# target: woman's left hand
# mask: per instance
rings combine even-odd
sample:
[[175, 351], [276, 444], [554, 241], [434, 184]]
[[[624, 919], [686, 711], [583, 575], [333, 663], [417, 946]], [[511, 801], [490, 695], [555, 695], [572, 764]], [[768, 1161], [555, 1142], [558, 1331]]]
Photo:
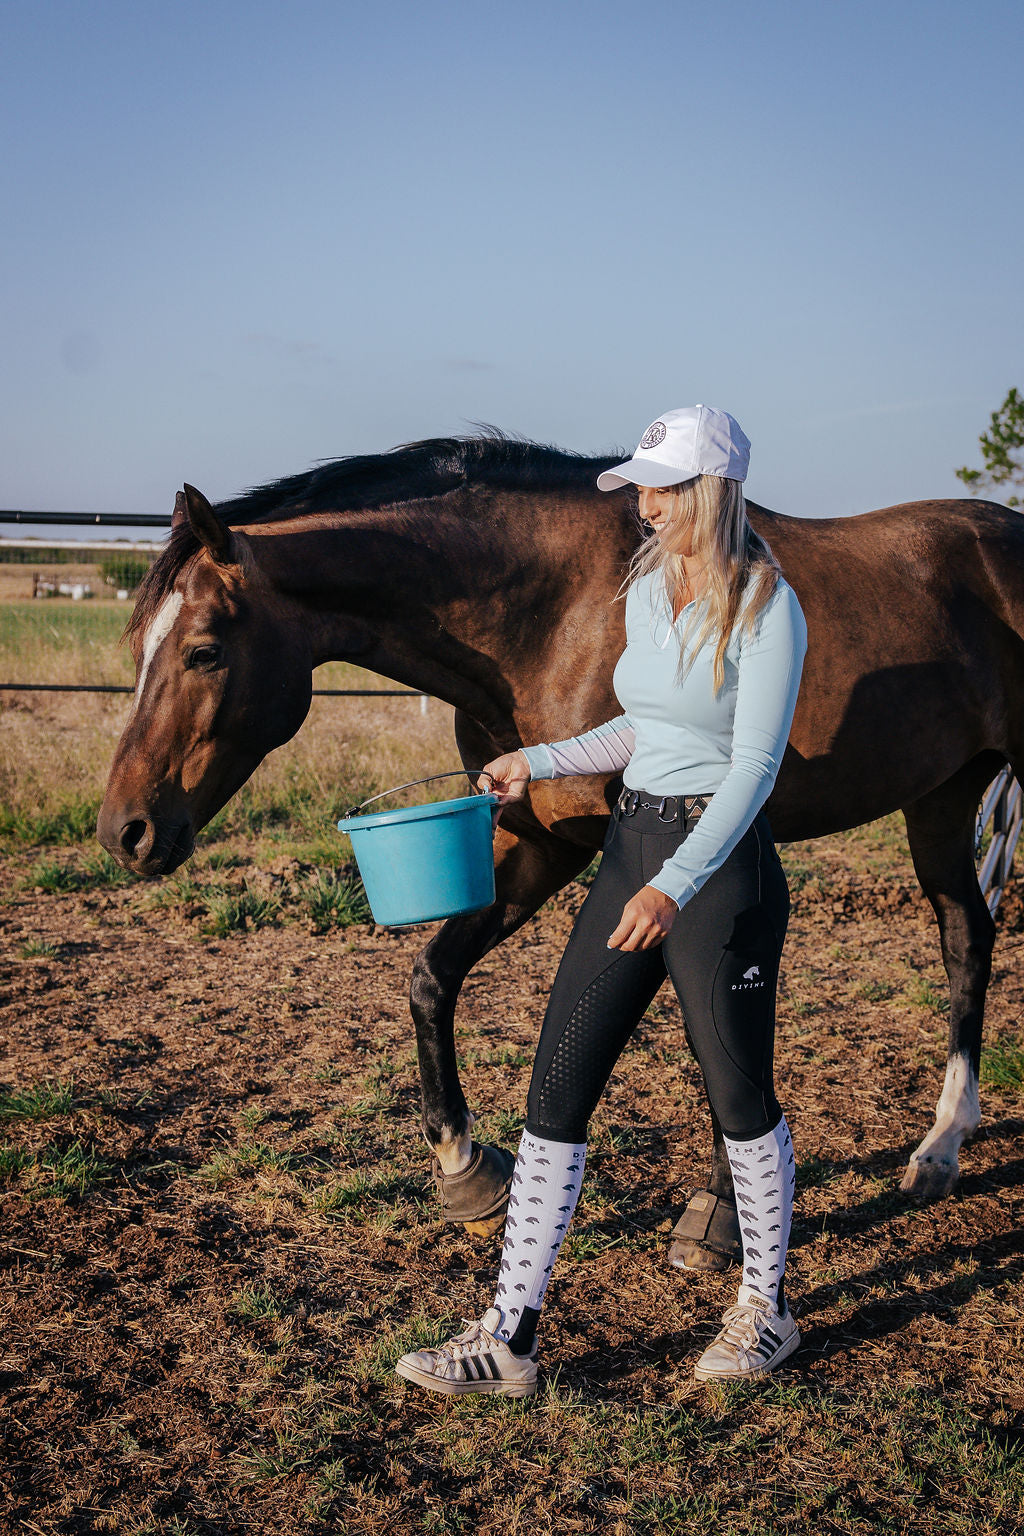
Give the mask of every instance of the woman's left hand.
[[674, 900], [653, 886], [647, 885], [625, 905], [619, 925], [608, 939], [608, 947], [629, 952], [649, 949], [661, 943], [670, 931], [679, 909]]

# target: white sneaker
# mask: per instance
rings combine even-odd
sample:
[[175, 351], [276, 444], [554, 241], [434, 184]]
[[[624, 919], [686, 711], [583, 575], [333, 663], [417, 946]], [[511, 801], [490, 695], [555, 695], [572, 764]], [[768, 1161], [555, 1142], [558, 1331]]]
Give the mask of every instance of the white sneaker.
[[697, 1381], [747, 1379], [765, 1374], [791, 1355], [799, 1346], [800, 1336], [791, 1314], [780, 1315], [769, 1300], [747, 1286], [740, 1286], [738, 1303], [723, 1314], [723, 1328], [711, 1345], [706, 1349], [694, 1368]]
[[534, 1395], [537, 1387], [537, 1354], [536, 1345], [529, 1356], [515, 1355], [506, 1341], [495, 1336], [494, 1330], [501, 1326], [502, 1314], [498, 1308], [490, 1308], [475, 1322], [466, 1321], [466, 1331], [454, 1337], [441, 1347], [410, 1352], [401, 1357], [396, 1366], [397, 1374], [417, 1385], [449, 1395], [488, 1392], [518, 1397]]

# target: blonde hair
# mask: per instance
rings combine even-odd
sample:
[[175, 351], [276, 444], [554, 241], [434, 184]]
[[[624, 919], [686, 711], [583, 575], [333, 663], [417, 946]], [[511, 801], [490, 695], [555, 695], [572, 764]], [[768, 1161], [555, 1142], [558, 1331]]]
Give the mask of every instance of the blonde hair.
[[750, 526], [741, 481], [705, 474], [661, 492], [673, 498], [672, 517], [660, 533], [654, 532], [644, 540], [632, 559], [623, 591], [640, 577], [661, 573], [675, 620], [686, 601], [687, 584], [681, 554], [692, 526], [692, 555], [703, 564], [707, 584], [680, 637], [680, 666], [684, 673], [699, 650], [714, 639], [713, 686], [717, 693], [724, 684], [726, 648], [738, 621], [742, 632], [751, 633], [777, 586], [782, 571], [767, 542]]

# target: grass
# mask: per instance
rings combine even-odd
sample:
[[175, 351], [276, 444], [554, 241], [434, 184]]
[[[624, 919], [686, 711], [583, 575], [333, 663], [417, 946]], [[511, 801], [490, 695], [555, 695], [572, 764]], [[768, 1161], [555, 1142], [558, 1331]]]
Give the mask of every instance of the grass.
[[1007, 1041], [997, 1041], [982, 1050], [980, 1066], [980, 1081], [989, 1086], [1020, 1090], [1024, 1085], [1024, 1048]]
[[324, 933], [334, 928], [345, 928], [354, 924], [372, 921], [369, 905], [358, 873], [351, 865], [339, 870], [321, 870], [305, 882], [300, 891], [300, 904], [310, 919], [314, 932]]
[[66, 1200], [80, 1198], [110, 1181], [114, 1171], [111, 1165], [98, 1155], [94, 1147], [80, 1140], [76, 1140], [67, 1145], [50, 1144], [35, 1152], [9, 1144], [0, 1145], [0, 1172], [7, 1182], [15, 1182], [22, 1193], [32, 1200], [55, 1198]]
[[47, 1080], [40, 1084], [0, 1094], [0, 1123], [16, 1120], [36, 1121], [69, 1114], [73, 1107], [73, 1078], [65, 1082]]

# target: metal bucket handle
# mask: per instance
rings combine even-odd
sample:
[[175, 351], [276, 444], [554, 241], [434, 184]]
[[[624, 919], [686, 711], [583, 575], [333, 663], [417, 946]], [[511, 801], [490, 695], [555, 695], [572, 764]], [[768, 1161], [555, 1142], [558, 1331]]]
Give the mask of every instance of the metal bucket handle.
[[[387, 796], [398, 793], [406, 789], [418, 786], [441, 779], [452, 777], [470, 777], [484, 775], [494, 782], [493, 776], [482, 769], [478, 770], [471, 770], [463, 769], [433, 775], [395, 787], [368, 798], [344, 813], [342, 819], [347, 819], [353, 816], [366, 807]], [[474, 794], [476, 789], [474, 785]]]

